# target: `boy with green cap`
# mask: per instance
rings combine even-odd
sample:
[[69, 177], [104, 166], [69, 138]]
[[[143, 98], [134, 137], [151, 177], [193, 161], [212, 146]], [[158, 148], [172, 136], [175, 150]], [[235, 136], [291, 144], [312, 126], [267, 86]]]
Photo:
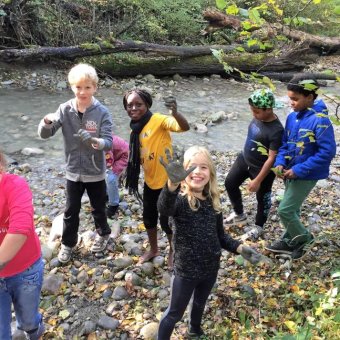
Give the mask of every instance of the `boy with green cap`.
[[283, 127], [279, 119], [273, 111], [275, 104], [275, 99], [273, 93], [268, 89], [259, 89], [252, 93], [248, 100], [253, 117], [249, 125], [247, 137], [243, 150], [237, 157], [228, 174], [225, 181], [225, 186], [234, 211], [224, 220], [226, 225], [247, 225], [247, 217], [244, 212], [240, 187], [245, 180], [250, 178], [250, 182], [247, 185], [247, 190], [251, 192], [256, 192], [257, 204], [257, 210], [255, 220], [255, 225], [251, 226], [241, 238], [256, 241], [263, 233], [263, 228], [268, 216], [271, 205], [271, 191], [275, 175], [271, 170], [273, 166], [277, 152], [282, 143]]

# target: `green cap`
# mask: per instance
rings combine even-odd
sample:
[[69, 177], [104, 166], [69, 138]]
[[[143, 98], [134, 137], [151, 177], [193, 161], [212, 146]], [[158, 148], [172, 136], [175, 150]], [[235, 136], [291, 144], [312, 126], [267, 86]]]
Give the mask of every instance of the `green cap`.
[[254, 91], [248, 99], [249, 104], [254, 107], [262, 109], [273, 108], [275, 107], [275, 100], [274, 95], [271, 90], [267, 89], [261, 89]]

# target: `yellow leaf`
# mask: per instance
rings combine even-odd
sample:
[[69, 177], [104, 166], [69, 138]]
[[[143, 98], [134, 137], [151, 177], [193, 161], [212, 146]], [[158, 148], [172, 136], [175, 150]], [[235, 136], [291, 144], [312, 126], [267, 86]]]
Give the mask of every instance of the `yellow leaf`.
[[104, 284], [100, 286], [98, 290], [98, 291], [102, 292], [108, 288], [110, 286], [108, 284]]
[[277, 307], [278, 305], [277, 300], [274, 298], [271, 298], [267, 299], [267, 305], [271, 307]]
[[285, 321], [284, 323], [289, 330], [294, 333], [296, 332], [297, 324], [296, 326], [295, 322], [291, 321], [287, 320], [289, 321]]
[[69, 317], [70, 316], [70, 312], [67, 310], [63, 310], [59, 312], [58, 316], [62, 318], [63, 320]]
[[140, 231], [144, 231], [145, 229], [144, 223], [140, 223], [139, 225], [138, 223], [138, 230]]
[[291, 291], [296, 292], [297, 292], [299, 291], [299, 287], [297, 285], [293, 285], [290, 287]]

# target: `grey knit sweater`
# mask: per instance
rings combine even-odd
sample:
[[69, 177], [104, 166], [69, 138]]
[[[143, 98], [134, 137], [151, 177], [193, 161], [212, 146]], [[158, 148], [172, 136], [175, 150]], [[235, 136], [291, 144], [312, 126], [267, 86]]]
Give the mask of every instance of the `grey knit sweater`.
[[225, 249], [236, 254], [236, 249], [241, 243], [224, 232], [222, 213], [217, 213], [213, 208], [211, 200], [199, 200], [200, 206], [198, 210], [194, 211], [190, 208], [187, 197], [179, 194], [179, 190], [170, 193], [167, 186], [163, 188], [158, 200], [158, 209], [161, 214], [168, 216], [173, 216], [174, 225], [173, 225], [174, 265], [175, 274], [181, 277], [190, 279], [205, 278], [216, 274], [219, 268], [221, 252], [221, 248]]

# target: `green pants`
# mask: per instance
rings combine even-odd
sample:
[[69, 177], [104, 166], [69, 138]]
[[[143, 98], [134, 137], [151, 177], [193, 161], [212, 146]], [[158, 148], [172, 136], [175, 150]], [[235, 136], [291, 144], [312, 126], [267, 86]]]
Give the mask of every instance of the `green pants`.
[[278, 214], [282, 223], [286, 230], [282, 238], [290, 246], [295, 247], [296, 245], [310, 241], [312, 238], [311, 234], [300, 221], [300, 209], [302, 204], [310, 192], [316, 184], [318, 180], [304, 180], [294, 179], [285, 181], [285, 191], [284, 196], [278, 208]]

